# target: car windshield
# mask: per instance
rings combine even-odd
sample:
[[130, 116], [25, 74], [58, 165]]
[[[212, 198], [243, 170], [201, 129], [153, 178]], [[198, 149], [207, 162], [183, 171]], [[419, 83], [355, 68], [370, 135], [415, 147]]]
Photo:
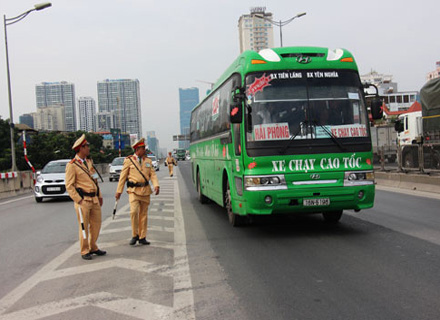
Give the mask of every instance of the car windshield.
[[154, 156], [148, 156], [148, 158], [149, 158], [153, 161], [157, 161], [156, 157]]
[[40, 172], [44, 174], [53, 173], [65, 173], [65, 170], [67, 162], [50, 162], [43, 168], [44, 169]]
[[124, 159], [123, 157], [119, 158], [115, 158], [112, 162], [111, 165], [114, 166], [123, 165]]
[[259, 141], [292, 140], [369, 137], [367, 112], [362, 97], [362, 88], [357, 73], [351, 71], [337, 70], [328, 70], [318, 71], [309, 71], [261, 72], [248, 75], [246, 79], [247, 89], [249, 119], [251, 130], [248, 131], [247, 138], [248, 142]]

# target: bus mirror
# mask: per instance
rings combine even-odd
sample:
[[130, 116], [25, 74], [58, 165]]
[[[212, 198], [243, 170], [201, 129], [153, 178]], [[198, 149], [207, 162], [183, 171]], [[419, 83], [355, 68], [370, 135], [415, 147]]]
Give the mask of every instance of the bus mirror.
[[378, 97], [373, 97], [375, 98], [371, 99], [370, 104], [371, 115], [374, 120], [382, 119], [383, 115], [383, 104], [382, 100]]
[[403, 124], [403, 122], [399, 119], [395, 121], [394, 125], [395, 131], [399, 133], [404, 131]]
[[230, 108], [230, 122], [233, 123], [241, 123], [242, 121], [243, 113], [242, 111], [243, 109], [241, 104], [232, 104]]

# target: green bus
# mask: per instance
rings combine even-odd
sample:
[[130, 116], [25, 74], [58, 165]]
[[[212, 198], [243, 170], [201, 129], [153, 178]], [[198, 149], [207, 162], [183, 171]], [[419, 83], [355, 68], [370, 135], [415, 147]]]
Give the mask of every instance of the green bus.
[[373, 207], [375, 194], [372, 147], [369, 124], [370, 119], [382, 118], [381, 102], [377, 94], [369, 101], [370, 114], [368, 112], [367, 101], [355, 61], [351, 53], [344, 49], [333, 50], [317, 47], [284, 47], [263, 50], [259, 52], [247, 51], [241, 54], [220, 78], [206, 98], [192, 110], [190, 129], [190, 151], [193, 182], [198, 192], [199, 201], [205, 203], [211, 200], [226, 208], [230, 223], [235, 227], [245, 223], [247, 215], [260, 215], [310, 213], [322, 213], [325, 221], [338, 222], [344, 210], [359, 210]]

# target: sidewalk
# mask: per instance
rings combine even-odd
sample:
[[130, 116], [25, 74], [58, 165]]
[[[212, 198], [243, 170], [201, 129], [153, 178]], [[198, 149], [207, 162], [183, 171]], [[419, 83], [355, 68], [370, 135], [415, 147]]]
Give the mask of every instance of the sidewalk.
[[152, 195], [149, 213], [147, 238], [152, 244], [148, 246], [140, 245], [130, 246], [131, 230], [128, 204], [118, 210], [114, 221], [111, 216], [103, 221], [101, 234], [98, 241], [100, 248], [107, 251], [107, 255], [102, 257], [94, 256], [92, 262], [81, 259], [77, 242], [0, 300], [0, 319], [37, 319], [41, 318], [70, 319], [195, 319], [193, 293], [187, 254], [186, 239], [177, 178], [163, 178], [161, 182], [160, 196]]

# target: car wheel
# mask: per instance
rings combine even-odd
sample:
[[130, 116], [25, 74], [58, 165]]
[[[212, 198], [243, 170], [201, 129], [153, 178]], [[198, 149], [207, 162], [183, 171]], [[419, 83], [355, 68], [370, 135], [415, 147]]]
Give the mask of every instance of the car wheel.
[[35, 199], [37, 203], [41, 203], [43, 199], [42, 197], [35, 197]]

